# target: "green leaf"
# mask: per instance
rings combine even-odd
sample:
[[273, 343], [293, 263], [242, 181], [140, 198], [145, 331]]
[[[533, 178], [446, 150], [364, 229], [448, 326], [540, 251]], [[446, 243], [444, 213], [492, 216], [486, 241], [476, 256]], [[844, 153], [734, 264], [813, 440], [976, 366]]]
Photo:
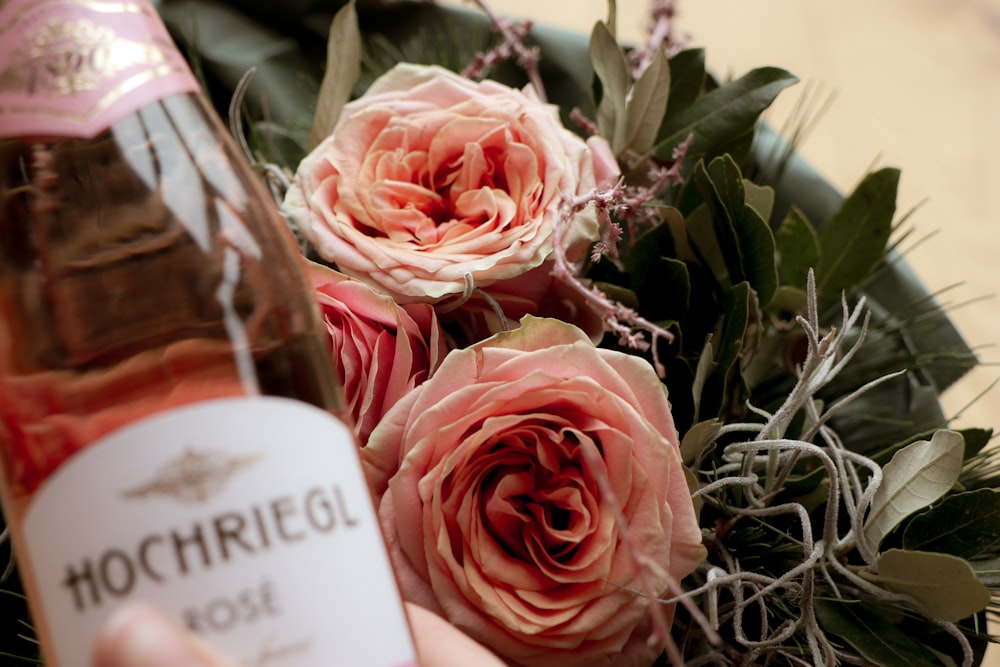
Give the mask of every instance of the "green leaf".
[[625, 145], [627, 120], [626, 107], [626, 100], [631, 79], [624, 53], [604, 22], [597, 22], [592, 30], [589, 51], [594, 72], [600, 84], [600, 97], [596, 100], [597, 108], [597, 123], [600, 134], [610, 143], [614, 152], [617, 156]]
[[968, 460], [979, 453], [991, 442], [993, 435], [993, 430], [988, 428], [968, 428], [960, 431], [965, 441], [965, 459]]
[[688, 108], [698, 97], [701, 93], [705, 78], [705, 50], [700, 48], [682, 50], [676, 54], [669, 60], [670, 70], [670, 81], [669, 104], [667, 111], [667, 118]]
[[728, 373], [738, 360], [743, 347], [747, 328], [750, 321], [751, 299], [751, 293], [750, 284], [742, 282], [733, 287], [726, 304], [726, 312], [716, 358], [715, 374], [720, 376]]
[[705, 169], [714, 187], [714, 193], [718, 196], [719, 202], [731, 214], [739, 210], [745, 204], [745, 197], [744, 180], [739, 166], [728, 154], [711, 160]]
[[847, 198], [823, 228], [820, 236], [821, 258], [816, 272], [817, 288], [820, 294], [832, 298], [839, 298], [841, 292], [855, 286], [870, 276], [885, 254], [896, 206], [896, 200], [900, 171], [894, 168], [885, 168], [867, 176]]
[[668, 219], [675, 218], [683, 225], [683, 220], [675, 209], [664, 208], [664, 223], [642, 234], [626, 257], [626, 268], [632, 280], [631, 285], [638, 298], [643, 316], [650, 320], [679, 319], [688, 311], [691, 287], [690, 277], [686, 264], [682, 261], [674, 258], [676, 254], [674, 235]]
[[970, 565], [981, 583], [988, 587], [995, 589], [1000, 589], [1000, 557], [991, 559], [970, 561]]
[[952, 622], [956, 622], [983, 610], [990, 601], [990, 592], [978, 579], [970, 564], [964, 559], [947, 554], [897, 549], [891, 549], [880, 556], [877, 563], [877, 581], [894, 591], [911, 596], [927, 609], [931, 616]]
[[338, 11], [331, 23], [327, 48], [326, 70], [319, 90], [313, 123], [309, 133], [308, 144], [310, 148], [314, 147], [331, 133], [345, 104], [349, 99], [355, 82], [359, 75], [362, 49], [360, 33], [355, 5], [352, 0]]
[[789, 313], [800, 313], [805, 312], [808, 302], [806, 291], [802, 288], [785, 285], [779, 285], [769, 305], [771, 309], [776, 309], [785, 311]]
[[764, 221], [769, 221], [772, 215], [775, 201], [775, 192], [773, 188], [769, 186], [759, 185], [747, 178], [743, 178], [743, 184], [745, 195], [745, 203], [754, 209], [754, 210]]
[[[712, 261], [707, 262], [723, 286], [742, 281], [744, 277], [741, 265], [737, 238], [728, 204], [732, 205], [734, 201], [743, 202], [742, 179], [737, 167], [735, 174], [731, 169], [729, 162], [720, 157], [707, 166], [701, 161], [696, 165], [693, 173], [694, 181], [702, 195], [711, 223], [712, 236], [705, 234], [697, 228], [694, 222], [700, 215], [700, 210], [696, 210], [688, 219], [690, 233], [697, 248], [707, 259], [713, 256], [720, 257], [725, 267], [721, 269]], [[710, 173], [708, 166], [714, 167]]]
[[620, 149], [613, 146], [616, 155], [628, 148], [640, 154], [646, 152], [653, 144], [663, 120], [667, 107], [670, 88], [670, 68], [665, 55], [661, 49], [656, 51], [651, 62], [636, 81], [626, 104], [626, 126], [624, 144]]
[[[707, 204], [702, 204], [686, 217], [686, 229], [691, 248], [697, 258], [712, 274], [718, 284], [728, 288], [732, 282], [727, 264], [727, 259], [723, 253], [722, 244], [718, 241], [714, 217]], [[734, 232], [730, 232], [731, 244], [735, 247]]]
[[745, 203], [746, 194], [740, 169], [730, 155], [724, 155], [714, 159], [703, 170], [700, 163], [695, 169], [695, 179], [712, 214], [716, 239], [726, 263], [728, 274], [734, 282], [746, 280], [757, 293], [759, 301], [765, 306], [770, 300], [777, 286], [774, 239], [767, 223], [752, 207]]
[[723, 425], [723, 421], [716, 419], [711, 419], [695, 424], [685, 433], [680, 446], [681, 456], [685, 465], [691, 465], [702, 451], [712, 442], [716, 439]]
[[756, 293], [761, 306], [768, 306], [778, 286], [778, 280], [775, 256], [775, 240], [767, 223], [751, 205], [744, 205], [734, 220], [734, 227], [738, 235], [740, 256], [744, 274]]
[[655, 321], [664, 320], [679, 320], [687, 313], [690, 304], [691, 280], [686, 264], [679, 260], [668, 257], [661, 257], [648, 266], [643, 278], [642, 287], [636, 291], [644, 316]]
[[921, 643], [913, 638], [875, 609], [865, 603], [817, 598], [814, 603], [814, 609], [818, 620], [825, 631], [842, 639], [870, 663], [884, 667], [940, 667], [933, 654]]
[[705, 385], [711, 375], [714, 364], [714, 353], [711, 334], [709, 335], [705, 342], [701, 352], [697, 357], [697, 362], [692, 381], [690, 386], [694, 409], [694, 413], [693, 417], [696, 421], [702, 411], [702, 401]]
[[744, 347], [748, 325], [751, 319], [752, 293], [750, 285], [744, 281], [734, 286], [727, 296], [721, 331], [718, 337], [713, 365], [701, 393], [700, 412], [703, 419], [719, 416], [725, 403], [725, 399], [734, 380], [731, 374], [739, 359]]
[[892, 459], [883, 467], [883, 480], [873, 499], [870, 511], [863, 528], [864, 536], [873, 549], [877, 549], [883, 539], [902, 519], [936, 501], [951, 489], [960, 475], [963, 463], [964, 443], [961, 435], [955, 431], [939, 430], [928, 440], [915, 442], [896, 452]]
[[819, 239], [815, 230], [802, 211], [794, 206], [788, 212], [776, 234], [776, 243], [780, 260], [779, 266], [782, 283], [803, 289], [806, 284], [809, 269], [816, 269], [820, 260], [820, 250]]
[[[640, 278], [650, 265], [662, 256], [671, 257], [676, 257], [676, 247], [671, 227], [665, 220], [662, 224], [658, 225], [642, 233], [637, 237], [631, 250], [624, 257], [626, 270], [636, 278]], [[661, 206], [661, 211], [674, 217], [680, 217], [676, 210]], [[632, 284], [637, 287], [638, 283]]]
[[912, 518], [903, 533], [903, 545], [904, 549], [946, 553], [970, 560], [1000, 554], [1000, 491], [992, 489], [981, 489], [949, 496], [932, 508]]
[[[968, 428], [955, 431], [962, 436], [964, 443], [964, 450], [963, 459], [968, 461], [981, 451], [992, 440], [992, 429]], [[915, 434], [878, 452], [871, 457], [873, 461], [881, 466], [885, 465], [897, 451], [910, 444], [919, 440], [925, 440], [933, 436], [936, 429]]]
[[713, 147], [740, 137], [753, 127], [762, 111], [768, 107], [780, 91], [797, 81], [796, 77], [779, 68], [767, 67], [753, 70], [740, 78], [725, 84], [700, 98], [681, 112], [669, 116], [661, 129], [655, 150], [658, 156], [668, 160], [673, 149], [693, 133], [693, 142], [688, 152], [688, 157], [696, 157], [711, 151]]

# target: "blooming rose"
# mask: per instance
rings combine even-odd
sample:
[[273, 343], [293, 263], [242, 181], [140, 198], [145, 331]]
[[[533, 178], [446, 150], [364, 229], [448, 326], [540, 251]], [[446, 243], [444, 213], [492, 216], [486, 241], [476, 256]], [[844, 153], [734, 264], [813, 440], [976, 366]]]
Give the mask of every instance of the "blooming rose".
[[318, 264], [309, 263], [308, 270], [321, 310], [322, 318], [330, 335], [331, 348], [360, 444], [365, 445], [371, 431], [389, 408], [427, 378], [448, 351], [432, 305], [424, 304], [398, 305], [389, 297], [379, 293], [368, 285]]
[[[679, 581], [705, 556], [700, 533], [680, 458], [677, 437], [662, 384], [646, 361], [623, 353], [596, 348], [583, 332], [557, 320], [528, 318], [517, 329], [450, 353], [432, 378], [404, 397], [375, 429], [362, 455], [378, 498], [378, 511], [404, 596], [438, 613], [512, 663], [531, 666], [650, 665], [656, 652], [648, 646], [648, 601], [638, 594], [639, 576], [598, 480], [605, 477], [626, 519], [631, 543]], [[659, 595], [669, 589], [665, 576], [647, 573]], [[592, 465], [583, 454], [588, 449], [600, 465]]]
[[[541, 265], [551, 254], [553, 229], [562, 195], [578, 195], [608, 184], [617, 176], [617, 165], [605, 140], [596, 137], [585, 142], [560, 124], [557, 107], [539, 102], [535, 96], [492, 81], [474, 82], [440, 67], [400, 64], [376, 81], [362, 97], [346, 105], [331, 135], [301, 162], [284, 206], [320, 255], [348, 274], [372, 282], [399, 301], [436, 301], [464, 293], [469, 275], [477, 288], [516, 276]], [[575, 218], [565, 237], [568, 251], [577, 251], [597, 237], [597, 219], [592, 206]]]

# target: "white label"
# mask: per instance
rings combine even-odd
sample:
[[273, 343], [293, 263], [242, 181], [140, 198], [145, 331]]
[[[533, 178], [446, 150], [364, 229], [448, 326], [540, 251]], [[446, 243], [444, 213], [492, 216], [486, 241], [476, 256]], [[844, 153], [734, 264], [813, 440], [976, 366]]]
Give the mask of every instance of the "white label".
[[47, 657], [51, 667], [88, 667], [95, 631], [113, 609], [127, 599], [153, 601], [247, 667], [416, 667], [414, 652], [398, 592], [350, 431], [327, 412], [299, 402], [275, 397], [213, 400], [154, 416], [113, 433], [68, 461], [36, 492], [24, 516], [22, 528], [40, 605], [53, 644]]

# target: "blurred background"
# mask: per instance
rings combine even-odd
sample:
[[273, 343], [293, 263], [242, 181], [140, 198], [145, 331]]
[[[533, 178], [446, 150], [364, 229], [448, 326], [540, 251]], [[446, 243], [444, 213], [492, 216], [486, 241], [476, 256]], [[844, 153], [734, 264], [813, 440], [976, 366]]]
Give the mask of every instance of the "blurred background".
[[[945, 413], [958, 416], [955, 425], [1000, 428], [1000, 387], [990, 388], [1000, 374], [1000, 0], [840, 0], [836, 3], [795, 0], [679, 0], [676, 29], [693, 46], [706, 47], [708, 67], [721, 79], [739, 75], [758, 66], [777, 65], [797, 75], [802, 82], [783, 93], [765, 118], [778, 129], [802, 107], [823, 112], [798, 147], [805, 157], [836, 186], [846, 192], [872, 167], [895, 166], [902, 168], [898, 215], [915, 209], [908, 223], [916, 230], [901, 248], [924, 283], [948, 309], [954, 322], [984, 363], [944, 395]], [[589, 33], [594, 21], [606, 17], [607, 0], [490, 0], [498, 12]], [[649, 0], [618, 0], [618, 35], [634, 44], [645, 40]], [[984, 666], [1000, 667], [1000, 648], [992, 647]]]

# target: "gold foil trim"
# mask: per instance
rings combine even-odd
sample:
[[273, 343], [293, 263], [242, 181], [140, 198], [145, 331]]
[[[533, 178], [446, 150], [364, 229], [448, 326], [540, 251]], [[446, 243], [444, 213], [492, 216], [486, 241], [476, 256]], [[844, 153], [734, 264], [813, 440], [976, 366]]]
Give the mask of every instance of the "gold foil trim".
[[264, 458], [263, 454], [256, 454], [244, 456], [230, 456], [220, 451], [206, 451], [200, 452], [189, 449], [180, 456], [164, 464], [150, 480], [133, 488], [122, 492], [122, 497], [127, 499], [144, 498], [152, 496], [166, 496], [183, 502], [202, 503], [221, 492], [233, 476]]
[[41, 114], [70, 121], [83, 123], [91, 120], [117, 101], [125, 94], [156, 78], [173, 74], [184, 74], [183, 70], [170, 64], [165, 64], [152, 70], [145, 71], [128, 78], [111, 90], [94, 105], [84, 113], [66, 111], [60, 112], [44, 105], [32, 106], [27, 105], [7, 106], [0, 105], [0, 114]]
[[31, 95], [72, 95], [82, 91], [97, 90], [107, 81], [126, 70], [141, 66], [155, 67], [167, 61], [163, 50], [155, 44], [119, 39], [110, 27], [97, 25], [86, 19], [68, 22], [53, 18], [22, 40], [21, 49], [15, 49], [10, 56], [7, 68], [0, 72], [0, 92], [14, 90], [23, 91]]

